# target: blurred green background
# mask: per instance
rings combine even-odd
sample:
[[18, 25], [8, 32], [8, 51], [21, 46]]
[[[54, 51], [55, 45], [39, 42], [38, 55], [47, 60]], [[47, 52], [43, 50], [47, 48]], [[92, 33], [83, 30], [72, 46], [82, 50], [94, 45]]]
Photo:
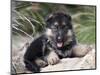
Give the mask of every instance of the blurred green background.
[[[45, 17], [49, 14], [56, 11], [63, 11], [71, 15], [72, 17], [72, 22], [77, 39], [79, 43], [90, 44], [95, 44], [96, 38], [96, 7], [94, 6], [78, 5], [59, 4], [49, 3], [39, 3], [29, 2], [17, 1], [13, 1], [12, 4], [12, 35], [13, 41], [14, 39], [16, 43], [16, 39], [19, 39], [20, 41], [20, 37], [25, 36], [29, 37], [30, 38], [34, 37], [36, 34], [40, 34], [45, 26], [46, 26], [45, 21]], [[24, 40], [24, 37], [23, 38]]]

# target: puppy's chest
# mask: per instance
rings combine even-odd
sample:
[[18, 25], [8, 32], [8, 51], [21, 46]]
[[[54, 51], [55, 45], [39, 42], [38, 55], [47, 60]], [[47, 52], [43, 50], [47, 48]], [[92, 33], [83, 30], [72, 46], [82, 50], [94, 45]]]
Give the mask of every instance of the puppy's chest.
[[70, 57], [72, 52], [71, 46], [66, 46], [60, 49], [57, 49], [56, 52], [61, 58]]
[[57, 48], [56, 46], [54, 46], [50, 41], [45, 44], [48, 51], [49, 48], [55, 51], [57, 54], [58, 55], [62, 58], [69, 57], [71, 56], [72, 50], [71, 51], [72, 47], [72, 43], [70, 43], [67, 45], [61, 48]]

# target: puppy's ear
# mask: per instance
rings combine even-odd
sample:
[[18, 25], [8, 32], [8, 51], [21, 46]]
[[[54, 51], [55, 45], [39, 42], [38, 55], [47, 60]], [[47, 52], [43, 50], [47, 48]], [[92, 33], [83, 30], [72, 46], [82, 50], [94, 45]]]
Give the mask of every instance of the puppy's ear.
[[53, 17], [53, 14], [48, 15], [45, 19], [45, 21], [48, 25], [49, 23]]
[[69, 21], [72, 21], [72, 19], [70, 15], [69, 14], [65, 14], [65, 15]]
[[70, 15], [69, 14], [65, 14], [66, 19], [67, 18], [69, 29], [72, 29], [73, 27], [72, 23], [72, 19]]
[[72, 19], [70, 15], [68, 15], [68, 18], [71, 22], [72, 20]]

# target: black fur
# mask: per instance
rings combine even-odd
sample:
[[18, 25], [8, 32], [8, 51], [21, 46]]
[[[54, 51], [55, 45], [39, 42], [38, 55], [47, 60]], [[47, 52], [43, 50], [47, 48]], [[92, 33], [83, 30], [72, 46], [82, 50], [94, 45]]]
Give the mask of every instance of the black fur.
[[[44, 67], [50, 64], [51, 65], [55, 64], [59, 62], [59, 59], [67, 57], [70, 57], [72, 55], [71, 52], [72, 47], [76, 45], [76, 41], [75, 36], [73, 30], [72, 24], [71, 23], [71, 19], [70, 15], [68, 15], [64, 13], [58, 12], [60, 13], [54, 13], [48, 16], [48, 18], [46, 20], [47, 25], [44, 33], [39, 37], [33, 41], [27, 49], [27, 50], [24, 56], [24, 61], [27, 69], [33, 72], [40, 72], [40, 68], [43, 67]], [[69, 31], [70, 29], [71, 31], [71, 32]], [[70, 35], [70, 36], [68, 35], [69, 33]], [[72, 40], [69, 40], [70, 39]]]

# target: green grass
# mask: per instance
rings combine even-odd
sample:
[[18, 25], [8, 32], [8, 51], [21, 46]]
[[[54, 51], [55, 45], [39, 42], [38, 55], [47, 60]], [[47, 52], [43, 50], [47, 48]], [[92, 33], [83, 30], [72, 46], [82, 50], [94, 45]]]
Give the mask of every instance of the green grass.
[[[25, 2], [20, 2], [16, 1], [16, 3], [20, 3], [18, 4], [14, 7], [15, 9], [13, 10], [16, 15], [15, 17], [17, 17], [13, 20], [12, 29], [12, 33], [13, 35], [17, 35], [19, 36], [18, 34], [26, 36], [33, 37], [38, 33], [41, 33], [43, 29], [46, 25], [45, 22], [45, 18], [48, 14], [58, 10], [63, 11], [70, 14], [72, 16], [72, 20], [73, 24], [77, 39], [79, 42], [80, 43], [90, 44], [94, 44], [96, 40], [95, 37], [96, 39], [96, 31], [95, 33], [96, 29], [96, 24], [95, 15], [96, 17], [95, 12], [96, 14], [95, 9], [96, 9], [95, 6], [84, 6], [78, 5], [80, 6], [76, 5], [63, 5], [53, 4], [47, 3], [49, 4], [43, 3], [39, 3], [35, 4], [37, 3]], [[14, 17], [13, 15], [12, 17]]]

